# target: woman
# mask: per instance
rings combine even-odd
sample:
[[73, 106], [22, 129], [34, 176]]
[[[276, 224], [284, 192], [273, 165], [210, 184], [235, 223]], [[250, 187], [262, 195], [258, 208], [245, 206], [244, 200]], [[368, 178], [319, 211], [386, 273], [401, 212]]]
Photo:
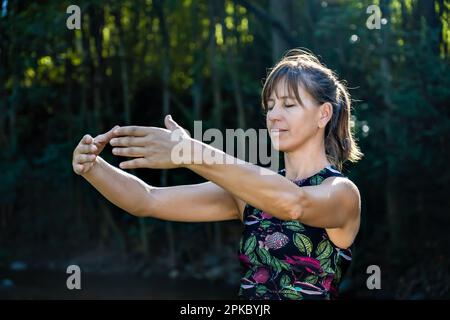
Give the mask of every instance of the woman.
[[[74, 151], [73, 170], [87, 180], [110, 201], [131, 214], [141, 217], [153, 217], [166, 220], [192, 222], [239, 219], [245, 224], [238, 255], [243, 269], [239, 294], [241, 299], [328, 299], [336, 297], [339, 283], [351, 260], [351, 247], [358, 232], [360, 223], [360, 196], [357, 187], [339, 171], [346, 160], [356, 161], [362, 156], [350, 131], [350, 98], [344, 86], [329, 69], [320, 63], [316, 57], [304, 51], [292, 50], [269, 72], [262, 93], [262, 105], [266, 113], [266, 122], [274, 148], [284, 153], [285, 169], [276, 174], [267, 169], [242, 161], [238, 163], [230, 155], [194, 139], [169, 116], [165, 118], [166, 129], [153, 127], [116, 127], [94, 138], [86, 134]], [[136, 158], [120, 163], [121, 169], [144, 168], [167, 168], [185, 167], [206, 178], [209, 182], [160, 188], [148, 185], [138, 178], [110, 165], [98, 156], [107, 143], [111, 143], [115, 155]], [[182, 146], [184, 161], [175, 160], [173, 149]], [[179, 139], [173, 138], [176, 132]]]

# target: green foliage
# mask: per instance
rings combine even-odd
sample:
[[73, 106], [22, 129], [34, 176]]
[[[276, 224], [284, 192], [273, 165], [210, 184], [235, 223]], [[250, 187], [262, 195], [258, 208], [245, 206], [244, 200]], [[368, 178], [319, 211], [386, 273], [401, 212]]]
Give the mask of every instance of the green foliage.
[[[362, 195], [363, 218], [362, 235], [382, 234], [392, 237], [398, 232], [402, 241], [445, 225], [447, 221], [449, 171], [449, 114], [450, 86], [448, 1], [393, 0], [380, 2], [386, 22], [379, 30], [369, 30], [365, 24], [368, 17], [365, 9], [374, 1], [293, 1], [287, 8], [280, 7], [282, 20], [274, 23], [269, 0], [259, 1], [218, 0], [212, 1], [114, 1], [84, 0], [79, 3], [82, 13], [82, 30], [66, 29], [66, 9], [71, 1], [9, 1], [6, 15], [0, 18], [0, 173], [0, 206], [13, 205], [14, 217], [5, 214], [0, 234], [0, 244], [17, 242], [44, 243], [57, 240], [46, 237], [60, 222], [68, 223], [67, 236], [60, 240], [63, 244], [77, 246], [77, 234], [82, 233], [86, 242], [101, 237], [117, 237], [98, 210], [95, 200], [105, 201], [90, 188], [84, 180], [72, 174], [71, 159], [73, 149], [84, 134], [95, 135], [127, 120], [125, 96], [129, 99], [131, 123], [143, 125], [162, 125], [163, 109], [164, 73], [168, 71], [169, 110], [180, 123], [191, 129], [193, 120], [202, 119], [204, 129], [220, 123], [226, 128], [236, 128], [242, 118], [247, 128], [264, 128], [265, 122], [260, 107], [260, 95], [262, 80], [274, 62], [273, 36], [292, 41], [283, 48], [306, 47], [316, 54], [348, 84], [354, 101], [354, 132], [365, 156], [359, 164], [347, 166], [345, 172], [358, 186]], [[137, 242], [141, 232], [134, 219], [113, 208], [112, 216], [129, 243]], [[244, 250], [255, 262], [266, 259], [265, 249], [257, 248], [256, 238], [244, 244]], [[168, 180], [175, 184], [195, 183], [201, 179], [190, 173], [180, 171]], [[160, 171], [135, 173], [152, 184], [160, 184]], [[202, 226], [194, 225], [189, 235], [202, 242], [206, 238]], [[301, 251], [311, 255], [309, 239], [296, 238], [295, 243]], [[22, 220], [29, 217], [30, 207], [39, 223], [22, 228]], [[392, 216], [401, 221], [414, 221], [411, 227], [393, 227]], [[324, 242], [317, 254], [322, 258], [329, 256], [330, 244]], [[161, 231], [149, 235], [149, 244], [162, 244], [155, 238], [167, 236]], [[284, 269], [283, 260], [272, 260], [272, 264], [277, 271]], [[285, 289], [282, 295], [297, 299], [298, 292]], [[161, 222], [149, 221], [149, 228], [164, 229]], [[284, 227], [296, 231], [303, 226], [287, 223]], [[362, 245], [369, 245], [370, 239], [362, 238]], [[162, 21], [156, 5], [161, 3]], [[113, 156], [105, 156], [109, 162], [115, 163]], [[40, 190], [38, 197], [28, 190]], [[394, 191], [386, 186], [393, 180]], [[176, 225], [176, 233], [186, 227]], [[405, 250], [401, 255], [408, 256], [412, 252]], [[237, 108], [240, 99], [243, 112]]]

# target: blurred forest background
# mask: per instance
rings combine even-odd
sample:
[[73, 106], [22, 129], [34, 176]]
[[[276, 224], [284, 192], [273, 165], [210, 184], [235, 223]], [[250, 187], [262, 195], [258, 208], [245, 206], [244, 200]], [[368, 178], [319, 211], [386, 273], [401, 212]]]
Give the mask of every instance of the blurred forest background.
[[[267, 71], [287, 49], [301, 47], [309, 49], [347, 82], [354, 100], [353, 128], [365, 157], [355, 165], [347, 165], [344, 171], [359, 187], [362, 197], [362, 224], [355, 248], [353, 265], [342, 284], [343, 298], [398, 299], [450, 298], [449, 169], [450, 35], [448, 0], [226, 0], [58, 1], [0, 0], [0, 297], [13, 298], [103, 297], [186, 298], [235, 298], [240, 277], [237, 252], [241, 228], [240, 222], [185, 224], [133, 217], [112, 205], [81, 177], [73, 173], [71, 164], [72, 152], [84, 134], [98, 135], [116, 124], [163, 126], [163, 116], [171, 112], [175, 120], [192, 132], [194, 120], [203, 120], [203, 128], [264, 128], [265, 122], [260, 106], [262, 83]], [[198, 183], [204, 180], [187, 170], [140, 170], [133, 172], [147, 183], [158, 186]], [[80, 265], [83, 274], [84, 293], [71, 293], [65, 288], [66, 268], [71, 263]], [[381, 268], [381, 290], [367, 290], [367, 266], [375, 264]], [[72, 4], [81, 7], [81, 30], [68, 30], [66, 8]], [[381, 29], [370, 29], [365, 25], [371, 14], [365, 11], [372, 4], [378, 5], [382, 11]], [[118, 161], [107, 147], [101, 156], [116, 166]]]

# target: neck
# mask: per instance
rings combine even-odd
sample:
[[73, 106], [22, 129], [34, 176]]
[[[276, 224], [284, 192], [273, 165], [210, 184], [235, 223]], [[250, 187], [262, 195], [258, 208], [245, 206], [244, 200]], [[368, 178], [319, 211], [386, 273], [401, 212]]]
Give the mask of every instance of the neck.
[[284, 153], [284, 157], [286, 172], [286, 178], [293, 180], [296, 179], [304, 179], [313, 175], [325, 167], [331, 165], [326, 156], [324, 143], [317, 143], [317, 141], [312, 141], [305, 144], [293, 151]]

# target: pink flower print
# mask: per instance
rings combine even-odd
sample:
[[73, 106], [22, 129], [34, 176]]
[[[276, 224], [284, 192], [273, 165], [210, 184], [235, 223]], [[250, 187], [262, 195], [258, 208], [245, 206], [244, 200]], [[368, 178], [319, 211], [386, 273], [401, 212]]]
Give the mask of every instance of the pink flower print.
[[288, 243], [289, 239], [285, 234], [278, 232], [274, 233], [265, 237], [264, 246], [268, 249], [272, 249], [274, 250], [279, 249], [283, 247]]
[[253, 278], [257, 283], [261, 283], [262, 284], [267, 282], [270, 277], [270, 273], [269, 272], [266, 268], [262, 267], [260, 267], [253, 276]]
[[239, 256], [239, 260], [246, 266], [249, 266], [251, 263], [249, 257], [244, 254], [240, 254]]
[[261, 217], [264, 219], [269, 219], [273, 218], [273, 216], [265, 212], [261, 212]]
[[296, 256], [292, 256], [292, 258], [287, 256], [285, 256], [285, 262], [286, 262], [292, 265], [297, 265], [305, 267], [306, 270], [311, 273], [320, 273], [322, 272], [320, 262], [316, 259], [308, 257]]
[[322, 281], [322, 286], [323, 286], [325, 290], [329, 291], [330, 289], [331, 284], [334, 277], [333, 275], [329, 275], [325, 277]]

